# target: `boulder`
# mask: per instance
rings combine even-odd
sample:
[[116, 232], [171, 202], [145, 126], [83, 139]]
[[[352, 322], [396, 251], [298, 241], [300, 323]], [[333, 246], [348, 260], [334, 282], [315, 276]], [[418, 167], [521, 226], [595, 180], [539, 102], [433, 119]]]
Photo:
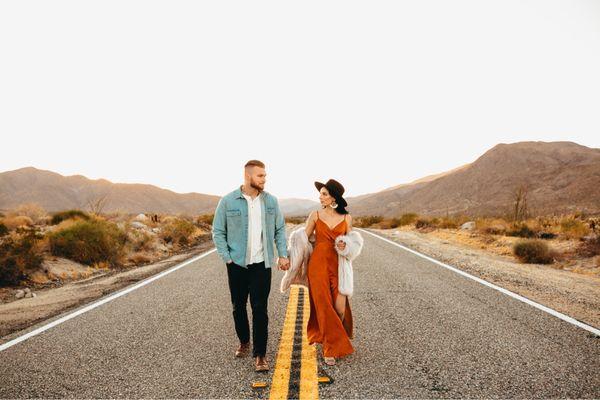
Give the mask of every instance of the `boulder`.
[[474, 221], [470, 221], [461, 225], [460, 229], [463, 230], [471, 230], [475, 229], [475, 223]]
[[149, 219], [145, 214], [141, 213], [134, 218], [137, 221], [148, 221]]
[[130, 224], [133, 228], [138, 229], [142, 229], [147, 230], [148, 228], [148, 226], [138, 221], [134, 221]]

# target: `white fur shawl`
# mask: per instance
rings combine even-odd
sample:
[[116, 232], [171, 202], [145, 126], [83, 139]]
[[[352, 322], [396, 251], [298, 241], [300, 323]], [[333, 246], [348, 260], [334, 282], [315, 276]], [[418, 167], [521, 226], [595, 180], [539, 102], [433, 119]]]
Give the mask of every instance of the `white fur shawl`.
[[[279, 289], [283, 293], [290, 287], [292, 283], [297, 283], [308, 285], [307, 276], [308, 263], [313, 250], [313, 248], [308, 238], [304, 227], [300, 227], [293, 231], [290, 235], [288, 242], [288, 251], [290, 262], [290, 268], [286, 270]], [[336, 238], [335, 244], [335, 248], [338, 254], [338, 289], [341, 294], [352, 296], [353, 292], [353, 284], [352, 261], [361, 253], [364, 241], [362, 237], [358, 231], [352, 230], [346, 235], [341, 235]], [[338, 241], [343, 241], [347, 244], [344, 250], [338, 250], [337, 245]]]
[[[335, 238], [335, 248], [339, 256], [338, 259], [338, 289], [339, 293], [351, 297], [353, 294], [353, 276], [352, 261], [361, 253], [364, 241], [362, 237], [358, 231], [352, 230], [346, 235], [341, 235]], [[346, 243], [344, 250], [340, 250], [336, 245], [341, 241]]]
[[284, 293], [290, 287], [292, 283], [300, 283], [308, 285], [307, 278], [307, 272], [308, 262], [312, 253], [313, 248], [309, 241], [304, 227], [300, 227], [292, 232], [288, 240], [288, 252], [290, 264], [289, 269], [285, 271], [285, 274], [281, 281], [280, 288], [281, 293]]

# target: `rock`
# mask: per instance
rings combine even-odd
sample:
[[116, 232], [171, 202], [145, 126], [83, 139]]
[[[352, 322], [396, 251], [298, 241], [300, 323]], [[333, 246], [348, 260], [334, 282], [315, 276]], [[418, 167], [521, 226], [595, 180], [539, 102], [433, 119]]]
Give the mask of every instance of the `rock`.
[[26, 294], [31, 292], [30, 288], [25, 288], [24, 291]]
[[145, 214], [142, 213], [138, 214], [135, 218], [136, 221], [148, 221], [149, 218], [145, 215]]
[[154, 227], [153, 229], [152, 227], [152, 232], [155, 233], [160, 233], [161, 230], [160, 227]]
[[131, 226], [137, 229], [148, 229], [147, 225], [144, 224], [138, 221], [133, 221], [132, 223], [131, 221]]
[[459, 228], [462, 230], [471, 230], [475, 229], [475, 223], [474, 221], [470, 221], [465, 223]]
[[16, 298], [20, 298], [19, 299], [24, 297], [25, 295], [25, 291], [23, 290], [18, 290], [15, 295]]
[[29, 293], [26, 293], [24, 297], [29, 298], [33, 297], [32, 293], [31, 292], [27, 292]]
[[36, 293], [32, 292], [32, 297], [36, 297], [38, 295]]

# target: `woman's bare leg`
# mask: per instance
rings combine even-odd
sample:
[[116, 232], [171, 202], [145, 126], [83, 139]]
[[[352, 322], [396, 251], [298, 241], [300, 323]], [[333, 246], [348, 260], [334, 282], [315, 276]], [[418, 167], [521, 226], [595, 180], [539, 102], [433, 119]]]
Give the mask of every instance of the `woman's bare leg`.
[[346, 295], [344, 295], [338, 294], [338, 295], [335, 302], [335, 309], [337, 313], [342, 321], [345, 313], [346, 303]]

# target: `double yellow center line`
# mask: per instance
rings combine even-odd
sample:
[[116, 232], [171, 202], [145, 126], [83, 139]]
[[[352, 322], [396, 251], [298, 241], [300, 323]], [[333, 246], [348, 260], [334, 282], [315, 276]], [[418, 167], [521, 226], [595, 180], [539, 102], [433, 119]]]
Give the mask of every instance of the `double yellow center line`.
[[270, 399], [318, 399], [317, 357], [314, 345], [309, 347], [306, 332], [310, 310], [308, 290], [304, 285], [292, 285], [290, 289], [290, 295], [287, 307], [285, 319], [271, 385]]

